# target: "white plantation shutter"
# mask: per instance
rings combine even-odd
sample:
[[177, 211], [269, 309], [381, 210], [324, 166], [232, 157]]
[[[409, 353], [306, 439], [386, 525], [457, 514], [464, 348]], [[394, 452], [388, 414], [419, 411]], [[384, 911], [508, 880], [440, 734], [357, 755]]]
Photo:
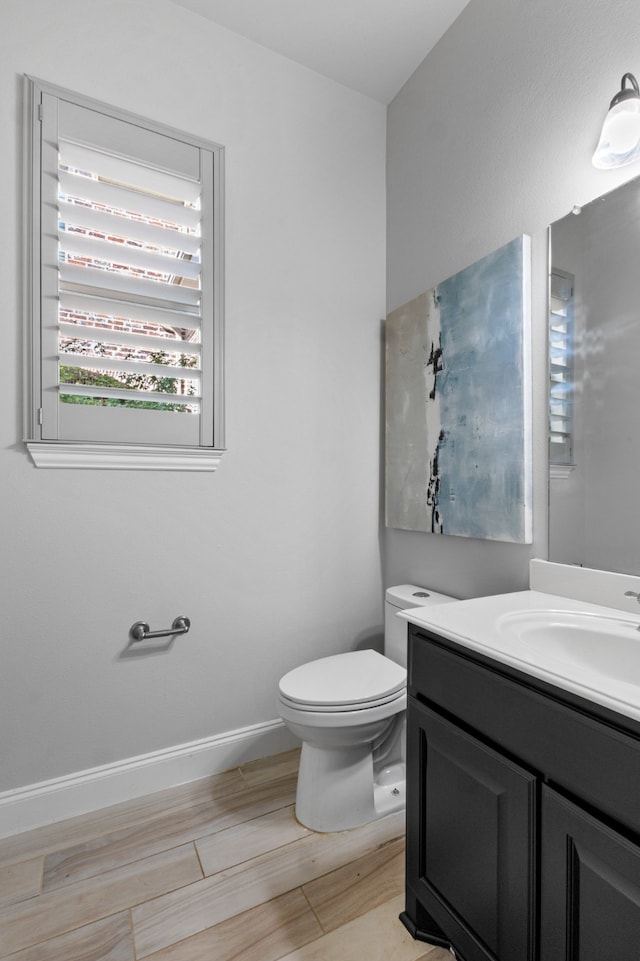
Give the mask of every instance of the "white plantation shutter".
[[196, 447], [221, 447], [221, 258], [220, 197], [221, 155], [220, 148], [88, 102], [51, 87], [35, 91], [41, 136], [40, 176], [36, 188], [40, 218], [39, 329], [34, 337], [41, 351], [40, 440], [68, 441]]
[[573, 360], [574, 348], [574, 318], [573, 314], [574, 280], [572, 275], [553, 267], [550, 279], [549, 320], [550, 395], [549, 404], [550, 464], [555, 465], [571, 465], [573, 461], [573, 436], [574, 372]]

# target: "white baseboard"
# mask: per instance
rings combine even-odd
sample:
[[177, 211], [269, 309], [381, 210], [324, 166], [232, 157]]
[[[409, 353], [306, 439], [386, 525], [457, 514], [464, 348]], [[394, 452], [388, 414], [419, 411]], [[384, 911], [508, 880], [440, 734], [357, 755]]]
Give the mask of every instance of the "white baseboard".
[[5, 792], [0, 794], [0, 838], [8, 836], [192, 781], [227, 770], [249, 761], [286, 751], [299, 745], [299, 741], [290, 733], [281, 720], [277, 719], [139, 756]]

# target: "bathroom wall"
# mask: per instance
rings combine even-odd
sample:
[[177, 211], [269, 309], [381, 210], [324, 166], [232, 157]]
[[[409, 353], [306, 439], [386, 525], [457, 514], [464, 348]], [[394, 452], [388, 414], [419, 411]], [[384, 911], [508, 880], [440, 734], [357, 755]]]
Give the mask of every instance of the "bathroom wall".
[[635, 0], [621, 0], [613, 4], [594, 0], [473, 0], [390, 105], [388, 116], [388, 310], [392, 310], [523, 232], [533, 236], [535, 289], [533, 307], [534, 337], [534, 543], [527, 547], [393, 530], [385, 531], [385, 584], [412, 581], [465, 597], [528, 587], [528, 561], [531, 556], [546, 557], [547, 543], [546, 386], [544, 277], [546, 225], [638, 173], [638, 165], [615, 172], [595, 171], [590, 161], [608, 105], [625, 71], [640, 72], [640, 21]]
[[[5, 139], [0, 161], [0, 200], [5, 238], [0, 266], [4, 366], [0, 423], [0, 792], [273, 720], [278, 676], [301, 661], [357, 646], [382, 634], [379, 532], [381, 319], [385, 316], [385, 108], [163, 0], [3, 0], [0, 11], [0, 123]], [[217, 473], [36, 470], [22, 445], [22, 307], [21, 286], [22, 74], [26, 73], [226, 145], [227, 452]], [[192, 631], [162, 655], [122, 659], [131, 623], [147, 619], [153, 629], [167, 627], [179, 613], [191, 617]]]

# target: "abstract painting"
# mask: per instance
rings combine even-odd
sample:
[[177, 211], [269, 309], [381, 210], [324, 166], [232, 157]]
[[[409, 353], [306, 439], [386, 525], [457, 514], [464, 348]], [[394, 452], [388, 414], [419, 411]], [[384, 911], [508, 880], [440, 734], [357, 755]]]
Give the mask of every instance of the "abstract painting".
[[530, 334], [530, 239], [523, 235], [389, 314], [386, 324], [386, 523], [388, 527], [519, 543], [532, 542], [531, 495]]

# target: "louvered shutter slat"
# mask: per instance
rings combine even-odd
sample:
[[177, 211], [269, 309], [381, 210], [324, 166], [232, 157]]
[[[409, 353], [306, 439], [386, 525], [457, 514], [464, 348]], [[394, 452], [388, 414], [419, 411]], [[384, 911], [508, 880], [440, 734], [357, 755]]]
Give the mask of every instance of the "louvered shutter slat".
[[173, 305], [161, 307], [142, 302], [128, 301], [124, 298], [115, 299], [109, 296], [107, 291], [99, 291], [91, 293], [84, 291], [60, 290], [61, 307], [68, 311], [108, 316], [118, 318], [125, 318], [166, 328], [182, 329], [192, 331], [199, 331], [201, 324], [198, 305]]
[[[200, 181], [198, 177], [183, 176], [160, 169], [148, 163], [127, 159], [110, 152], [101, 151], [67, 140], [62, 140], [59, 145], [60, 162], [64, 165], [83, 171], [90, 171], [97, 174], [105, 181], [111, 181], [148, 194], [154, 194], [170, 197], [175, 201], [197, 206], [200, 193]], [[199, 165], [196, 160], [194, 171]]]
[[136, 214], [149, 219], [181, 226], [195, 230], [200, 222], [200, 210], [180, 205], [156, 196], [135, 191], [98, 180], [60, 170], [58, 175], [61, 192], [64, 198], [76, 198], [85, 202], [132, 214]]
[[147, 249], [130, 243], [114, 243], [104, 239], [61, 231], [60, 237], [60, 248], [67, 259], [71, 256], [88, 258], [114, 266], [134, 268], [156, 274], [178, 277], [199, 281], [200, 275], [200, 264], [196, 261], [182, 259], [177, 257], [151, 252]]
[[178, 250], [195, 257], [200, 250], [201, 240], [199, 235], [141, 220], [135, 220], [104, 211], [73, 203], [60, 199], [59, 204], [61, 221], [70, 227], [80, 228], [88, 232], [127, 238], [150, 246]]
[[169, 354], [183, 354], [198, 358], [201, 352], [199, 343], [178, 337], [163, 337], [150, 334], [137, 334], [126, 331], [113, 331], [108, 328], [104, 328], [76, 323], [67, 323], [62, 321], [59, 326], [61, 337], [78, 340], [93, 341], [108, 345], [112, 345], [144, 351], [164, 351]]
[[[81, 385], [74, 385], [60, 384], [59, 393], [77, 397], [84, 396], [90, 398], [94, 397], [125, 401], [131, 401], [131, 391], [109, 387], [89, 387]], [[149, 391], [141, 389], [136, 392], [134, 402], [154, 403], [158, 405], [193, 406], [196, 410], [199, 406], [200, 396], [181, 395], [173, 393], [164, 393], [160, 391]]]
[[137, 276], [132, 276], [126, 272], [111, 271], [89, 266], [62, 263], [59, 268], [61, 288], [94, 294], [98, 292], [105, 292], [107, 296], [126, 295], [138, 296], [144, 301], [160, 307], [165, 306], [170, 308], [179, 305], [198, 305], [200, 298], [199, 290], [178, 284], [172, 284]]
[[176, 366], [168, 364], [147, 362], [135, 360], [125, 360], [115, 357], [81, 354], [65, 353], [60, 356], [61, 363], [65, 366], [91, 370], [99, 368], [115, 372], [138, 374], [147, 378], [151, 377], [179, 379], [198, 382], [200, 378], [200, 371], [196, 368]]

